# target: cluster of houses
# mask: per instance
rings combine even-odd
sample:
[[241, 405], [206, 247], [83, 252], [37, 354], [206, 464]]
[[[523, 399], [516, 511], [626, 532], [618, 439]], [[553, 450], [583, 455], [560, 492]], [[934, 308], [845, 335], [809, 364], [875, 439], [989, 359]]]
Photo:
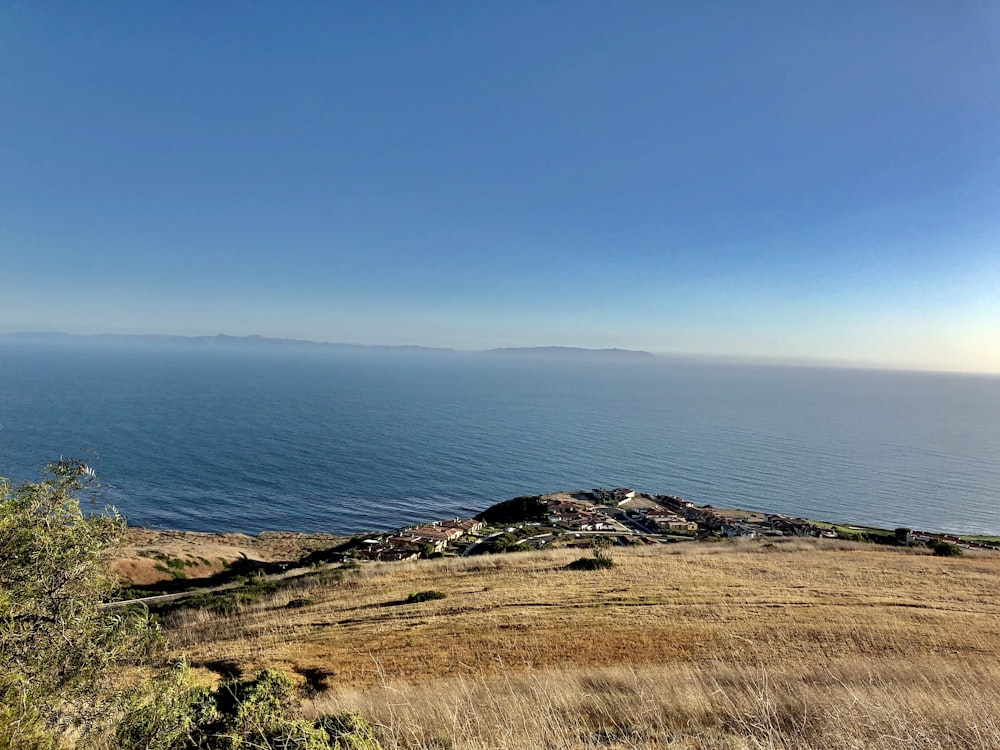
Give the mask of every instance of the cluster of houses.
[[717, 512], [710, 506], [700, 507], [691, 502], [674, 495], [658, 495], [654, 498], [658, 503], [682, 518], [696, 523], [711, 530], [721, 530], [723, 526], [729, 524], [730, 520], [725, 516]]
[[792, 518], [779, 514], [767, 514], [765, 518], [765, 523], [768, 527], [785, 535], [836, 538], [837, 534], [835, 530], [818, 526], [802, 518]]
[[910, 544], [917, 542], [927, 543], [932, 541], [947, 542], [954, 544], [965, 549], [978, 549], [995, 551], [997, 547], [970, 540], [965, 540], [952, 535], [918, 531], [909, 531], [906, 536], [906, 542]]
[[[645, 495], [637, 497], [637, 493], [627, 488], [604, 489], [596, 488], [590, 494], [596, 501], [605, 505], [624, 505], [631, 516], [640, 520], [650, 529], [665, 533], [694, 533], [704, 528], [727, 537], [753, 538], [762, 535], [837, 537], [836, 530], [821, 527], [805, 519], [793, 518], [780, 514], [767, 514], [761, 519], [752, 521], [731, 512], [720, 511], [709, 505], [699, 506], [675, 495], [656, 495], [654, 506]], [[412, 559], [435, 552], [443, 552], [448, 545], [483, 528], [484, 523], [475, 519], [456, 519], [407, 527], [391, 534], [362, 540], [355, 545], [351, 553], [354, 557], [371, 560], [394, 561]], [[574, 532], [619, 531], [624, 530], [585, 499], [579, 500], [565, 496], [546, 499], [546, 519], [549, 524]], [[914, 531], [907, 534], [907, 542], [947, 541], [966, 548], [993, 549], [989, 546], [967, 541], [948, 535]]]
[[649, 528], [664, 532], [679, 532], [688, 533], [697, 532], [699, 528], [698, 523], [683, 517], [678, 514], [665, 509], [651, 508], [640, 508], [630, 512]]
[[466, 534], [475, 532], [483, 528], [483, 522], [474, 519], [442, 521], [405, 528], [387, 537], [379, 537], [362, 540], [353, 551], [355, 557], [372, 560], [395, 561], [413, 559], [428, 551], [443, 552], [448, 544], [457, 540]]
[[592, 509], [584, 504], [569, 500], [549, 500], [546, 505], [547, 520], [550, 524], [574, 531], [613, 531], [620, 530], [605, 515]]
[[782, 535], [824, 537], [833, 538], [837, 536], [834, 530], [820, 527], [811, 522], [801, 518], [792, 518], [779, 514], [769, 514], [765, 516], [762, 524], [756, 524], [745, 521], [734, 520], [731, 516], [710, 506], [697, 507], [694, 503], [673, 495], [658, 495], [655, 500], [665, 507], [686, 519], [728, 537], [754, 538], [761, 535]]

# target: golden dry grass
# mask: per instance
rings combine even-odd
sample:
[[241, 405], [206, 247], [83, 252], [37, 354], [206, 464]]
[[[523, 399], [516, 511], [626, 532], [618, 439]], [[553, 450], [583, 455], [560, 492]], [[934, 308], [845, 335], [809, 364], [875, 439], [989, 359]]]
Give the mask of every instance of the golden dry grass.
[[227, 565], [240, 560], [269, 561], [295, 561], [312, 550], [329, 548], [343, 539], [329, 534], [309, 534], [289, 532], [266, 532], [257, 536], [234, 533], [206, 533], [128, 528], [124, 546], [110, 552], [112, 572], [132, 586], [142, 586], [170, 580], [174, 577], [163, 569], [165, 559], [179, 559], [185, 562], [184, 572], [187, 579], [194, 579], [208, 577], [223, 571]]
[[[1000, 592], [1000, 555], [949, 559], [848, 544], [788, 541], [776, 544], [689, 544], [615, 551], [613, 570], [573, 572], [564, 567], [581, 553], [567, 550], [496, 557], [369, 565], [334, 584], [303, 582], [315, 604], [290, 610], [283, 605], [304, 590], [285, 591], [232, 617], [183, 611], [165, 620], [174, 643], [197, 664], [226, 659], [248, 670], [265, 666], [324, 677], [329, 690], [316, 697], [316, 710], [360, 708], [383, 727], [386, 744], [395, 747], [709, 747], [1000, 747]], [[415, 604], [402, 603], [410, 592], [439, 589], [447, 598]]]

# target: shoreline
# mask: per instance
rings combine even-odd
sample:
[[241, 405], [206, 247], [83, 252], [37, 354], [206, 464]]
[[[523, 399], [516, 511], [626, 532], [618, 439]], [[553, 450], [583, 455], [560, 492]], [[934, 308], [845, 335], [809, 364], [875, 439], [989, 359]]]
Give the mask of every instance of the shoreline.
[[113, 554], [113, 571], [135, 587], [190, 588], [189, 583], [234, 578], [238, 573], [275, 572], [310, 564], [368, 560], [397, 561], [425, 557], [460, 556], [573, 546], [699, 543], [741, 538], [774, 541], [784, 538], [816, 537], [899, 547], [949, 545], [961, 550], [1000, 551], [1000, 537], [985, 535], [957, 535], [902, 528], [893, 529], [829, 522], [736, 508], [700, 506], [673, 495], [652, 495], [625, 488], [597, 488], [512, 498], [486, 508], [471, 519], [440, 520], [346, 536], [320, 532], [265, 531], [258, 534], [165, 530], [128, 526], [125, 544]]

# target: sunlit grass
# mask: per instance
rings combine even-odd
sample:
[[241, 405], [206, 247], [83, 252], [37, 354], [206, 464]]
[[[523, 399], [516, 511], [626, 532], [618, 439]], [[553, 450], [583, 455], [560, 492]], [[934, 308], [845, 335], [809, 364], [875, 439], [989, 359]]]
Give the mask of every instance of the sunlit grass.
[[[980, 555], [949, 559], [860, 545], [792, 540], [775, 544], [691, 544], [613, 550], [614, 568], [575, 572], [566, 568], [580, 553], [572, 550], [365, 566], [333, 582], [314, 577], [228, 616], [182, 610], [164, 620], [172, 639], [196, 664], [224, 660], [248, 671], [270, 665], [301, 675], [323, 675], [316, 710], [360, 708], [381, 726], [388, 747], [661, 747], [670, 742], [684, 747], [999, 747], [997, 708], [1000, 703], [1000, 556]], [[407, 604], [409, 594], [429, 589], [444, 593], [442, 598]], [[286, 603], [306, 595], [313, 603], [288, 609]]]

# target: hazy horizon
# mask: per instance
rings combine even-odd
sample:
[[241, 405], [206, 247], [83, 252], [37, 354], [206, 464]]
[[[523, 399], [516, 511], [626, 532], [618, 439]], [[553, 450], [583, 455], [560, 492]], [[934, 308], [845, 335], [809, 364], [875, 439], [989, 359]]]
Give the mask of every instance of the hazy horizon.
[[38, 343], [61, 340], [111, 342], [118, 340], [139, 345], [145, 341], [155, 346], [162, 342], [174, 341], [180, 343], [194, 341], [205, 344], [214, 339], [227, 339], [237, 346], [259, 343], [268, 346], [284, 343], [320, 347], [342, 347], [363, 352], [367, 350], [392, 350], [402, 352], [413, 350], [420, 352], [466, 354], [487, 354], [495, 352], [508, 352], [512, 354], [550, 351], [557, 353], [562, 350], [568, 353], [578, 352], [586, 354], [631, 354], [648, 355], [656, 360], [671, 361], [684, 361], [719, 364], [799, 367], [911, 372], [915, 373], [1000, 376], [1000, 372], [939, 368], [906, 368], [870, 362], [832, 359], [728, 355], [673, 351], [653, 351], [615, 347], [598, 348], [565, 346], [556, 344], [521, 347], [493, 347], [478, 349], [427, 346], [413, 343], [376, 344], [353, 341], [321, 341], [288, 337], [265, 337], [255, 334], [239, 336], [223, 333], [201, 335], [161, 334], [124, 334], [103, 332], [91, 334], [75, 334], [64, 331], [0, 331], [0, 343], [9, 342]]
[[820, 362], [879, 368], [1000, 373], [1000, 46], [1000, 5], [927, 2], [899, 4], [606, 4], [587, 2], [411, 5], [243, 4], [181, 5], [10, 3], [0, 13], [0, 102], [0, 273], [7, 283], [0, 301], [0, 331], [55, 330], [78, 334], [256, 335], [333, 342], [475, 349], [542, 346], [625, 349], [747, 361]]

